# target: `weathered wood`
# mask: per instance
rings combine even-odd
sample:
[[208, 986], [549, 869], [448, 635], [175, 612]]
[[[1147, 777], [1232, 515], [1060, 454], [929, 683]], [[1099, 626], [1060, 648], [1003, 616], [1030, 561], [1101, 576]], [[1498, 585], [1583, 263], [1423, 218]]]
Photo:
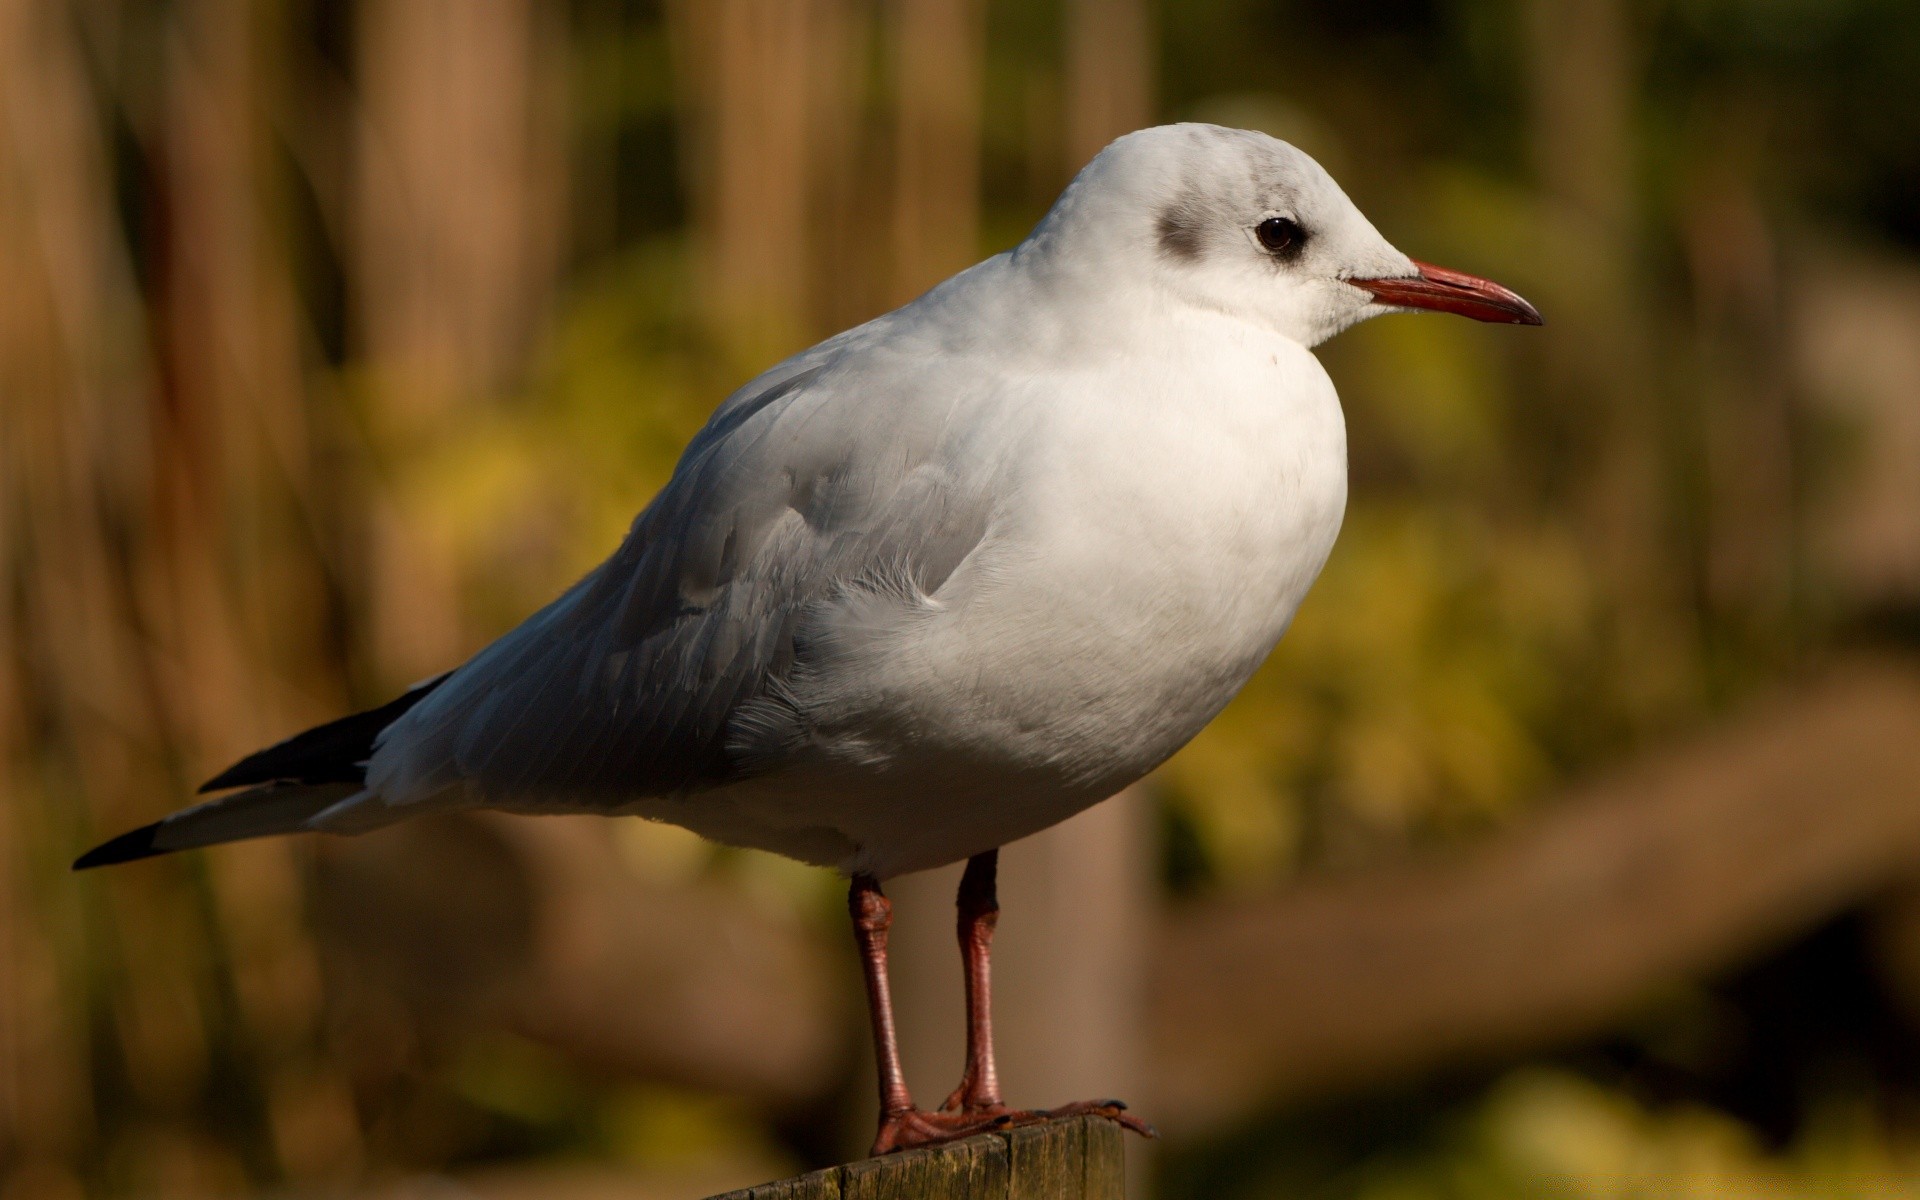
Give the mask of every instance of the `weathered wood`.
[[859, 1161], [843, 1167], [842, 1200], [892, 1200], [909, 1197], [919, 1200], [1003, 1200], [1009, 1194], [1009, 1153], [1006, 1135], [993, 1134], [914, 1152]]
[[748, 1189], [734, 1191], [710, 1198], [710, 1200], [843, 1200], [842, 1181], [844, 1167], [834, 1167]]
[[710, 1198], [714, 1200], [1124, 1200], [1124, 1141], [1119, 1126], [1101, 1117], [1081, 1116], [977, 1136], [951, 1144], [873, 1158]]
[[[1008, 1135], [1011, 1165], [1007, 1200], [1050, 1200], [1065, 1195], [1081, 1200], [1124, 1200], [1125, 1161], [1123, 1131], [1119, 1125], [1106, 1119], [1087, 1117], [1074, 1122], [1059, 1122], [1013, 1130]], [[1077, 1179], [1080, 1191], [1071, 1190]]]
[[1087, 1143], [1085, 1122], [1077, 1128], [1055, 1128], [1048, 1126], [1036, 1126], [1017, 1129], [1008, 1134], [1009, 1167], [1008, 1200], [1050, 1200], [1059, 1187], [1059, 1181], [1085, 1175], [1083, 1167]]

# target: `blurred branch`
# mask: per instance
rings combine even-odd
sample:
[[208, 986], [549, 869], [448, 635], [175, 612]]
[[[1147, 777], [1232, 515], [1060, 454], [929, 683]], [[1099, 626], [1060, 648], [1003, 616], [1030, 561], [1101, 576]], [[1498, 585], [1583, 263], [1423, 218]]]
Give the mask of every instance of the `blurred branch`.
[[412, 421], [429, 419], [451, 405], [498, 388], [518, 366], [551, 289], [558, 262], [566, 176], [556, 57], [563, 45], [546, 6], [526, 0], [364, 0], [356, 19], [362, 97], [355, 275], [365, 350], [378, 369], [394, 376], [380, 408]]
[[1920, 607], [1920, 405], [1914, 402], [1920, 388], [1920, 271], [1914, 264], [1858, 249], [1823, 248], [1795, 262], [1797, 290], [1788, 327], [1791, 353], [1816, 418], [1853, 441], [1843, 462], [1826, 465], [1817, 502], [1808, 506], [1807, 546], [1819, 577], [1845, 609]]
[[[355, 51], [360, 86], [355, 163], [354, 247], [348, 278], [357, 332], [375, 390], [365, 408], [377, 447], [401, 455], [433, 445], [479, 402], [496, 398], [520, 372], [557, 281], [568, 164], [561, 108], [564, 41], [555, 27], [561, 7], [520, 0], [368, 0], [357, 7]], [[446, 530], [403, 472], [399, 481], [376, 494], [371, 530], [374, 650], [389, 685], [436, 674], [475, 648], [460, 617], [461, 560]]]
[[[146, 625], [172, 667], [162, 687], [177, 707], [163, 718], [184, 745], [225, 757], [272, 735], [284, 678], [323, 694], [337, 691], [337, 672], [324, 654], [323, 608], [310, 599], [325, 592], [310, 473], [313, 455], [296, 293], [264, 114], [283, 45], [263, 6], [196, 0], [176, 6], [164, 43], [163, 117], [151, 146], [165, 200], [153, 255], [158, 294], [152, 302], [160, 338], [153, 529], [137, 555]], [[296, 1178], [340, 1178], [359, 1160], [359, 1132], [344, 1076], [316, 1050], [321, 1001], [317, 960], [306, 932], [293, 850], [284, 844], [210, 862], [207, 871], [244, 1053], [258, 1062], [264, 1112], [275, 1163]]]
[[[0, 392], [7, 396], [0, 468], [6, 514], [6, 690], [33, 739], [4, 762], [11, 862], [33, 900], [9, 922], [6, 980], [19, 979], [19, 1042], [4, 1064], [9, 1095], [0, 1160], [111, 1164], [114, 1183], [158, 1190], [351, 1169], [357, 1135], [342, 1079], [317, 1055], [318, 981], [285, 848], [199, 871], [182, 862], [78, 886], [60, 870], [78, 845], [145, 819], [185, 786], [181, 766], [274, 726], [282, 677], [327, 678], [314, 653], [316, 569], [303, 501], [309, 452], [289, 269], [268, 192], [258, 90], [275, 47], [257, 6], [187, 2], [153, 15], [147, 58], [109, 58], [112, 83], [96, 87], [78, 41], [78, 13], [59, 3], [13, 0], [0, 7], [0, 181], [6, 193], [0, 247], [10, 302], [0, 305]], [[130, 243], [119, 206], [116, 152], [139, 160], [151, 207]], [[218, 1088], [230, 1128], [223, 1144], [200, 1137], [195, 1124], [210, 1092], [239, 1069], [253, 1086]], [[103, 134], [123, 118], [139, 142], [122, 147]], [[139, 92], [140, 118], [99, 108], [104, 97], [131, 105]]]
[[1268, 900], [1194, 905], [1170, 920], [1157, 958], [1153, 1013], [1160, 1081], [1158, 1120], [1180, 1135], [1219, 1125], [1259, 1103], [1357, 1087], [1443, 1064], [1518, 1052], [1600, 1030], [1664, 985], [1705, 976], [1908, 877], [1920, 862], [1920, 765], [1920, 672], [1906, 665], [1855, 663], [1684, 746], [1655, 755], [1575, 794], [1520, 831], [1461, 860], [1300, 885]]
[[665, 7], [684, 119], [683, 153], [694, 214], [693, 233], [701, 296], [714, 331], [734, 362], [754, 366], [798, 348], [812, 323], [810, 278], [830, 180], [848, 162], [848, 117], [860, 96], [853, 79], [854, 15], [844, 0], [677, 0]]
[[1075, 170], [1114, 138], [1152, 123], [1156, 94], [1156, 43], [1145, 0], [1068, 0], [1066, 7], [1066, 153], [1070, 170]]
[[1539, 176], [1543, 303], [1554, 315], [1556, 335], [1542, 340], [1545, 397], [1565, 447], [1536, 486], [1572, 514], [1609, 597], [1602, 634], [1608, 663], [1594, 698], [1616, 707], [1643, 730], [1699, 693], [1698, 631], [1686, 620], [1694, 559], [1672, 516], [1686, 501], [1672, 489], [1673, 423], [1663, 419], [1662, 375], [1654, 369], [1654, 335], [1672, 314], [1647, 310], [1662, 301], [1646, 275], [1636, 121], [1640, 119], [1643, 48], [1634, 33], [1628, 0], [1569, 0], [1524, 9], [1533, 161]]
[[[172, 931], [206, 932], [182, 908], [178, 887], [133, 885], [104, 897], [101, 906], [157, 954], [106, 952], [105, 987], [72, 968], [70, 944], [87, 925], [83, 898], [47, 889], [48, 845], [73, 845], [82, 831], [124, 821], [137, 787], [166, 777], [154, 762], [155, 723], [143, 646], [127, 619], [128, 567], [110, 531], [133, 526], [146, 482], [143, 366], [110, 332], [141, 327], [139, 299], [128, 254], [113, 219], [110, 167], [94, 133], [101, 126], [69, 11], [49, 0], [5, 0], [0, 7], [0, 302], [0, 526], [7, 548], [0, 602], [0, 692], [6, 695], [5, 821], [0, 977], [9, 996], [0, 1037], [0, 1161], [48, 1189], [78, 1189], [73, 1167], [97, 1141], [89, 1078], [193, 1078], [204, 1066], [193, 1032], [154, 1055], [133, 1033], [170, 1024], [191, 1031], [197, 1017], [191, 983], [194, 955], [160, 962]], [[86, 1015], [97, 1015], [107, 1037], [126, 1034], [121, 1071], [100, 1071]]]
[[986, 9], [981, 0], [906, 0], [892, 7], [892, 36], [897, 90], [891, 303], [904, 303], [947, 276], [977, 261], [979, 229], [980, 126]]
[[[644, 882], [617, 854], [615, 823], [599, 817], [524, 818], [470, 815], [417, 821], [347, 842], [325, 842], [316, 917], [342, 1005], [365, 1030], [398, 1019], [414, 1028], [390, 1031], [404, 1043], [452, 1044], [461, 1030], [505, 1026], [541, 1042], [600, 1076], [664, 1079], [785, 1104], [823, 1093], [841, 1059], [843, 996], [831, 958], [807, 928], [773, 914], [720, 879], [669, 888]], [[392, 1012], [397, 997], [409, 1011]]]

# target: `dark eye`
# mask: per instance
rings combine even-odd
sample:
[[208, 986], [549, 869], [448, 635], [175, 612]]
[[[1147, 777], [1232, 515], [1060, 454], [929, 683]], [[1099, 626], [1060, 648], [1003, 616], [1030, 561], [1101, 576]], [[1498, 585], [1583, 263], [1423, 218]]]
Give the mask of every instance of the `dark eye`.
[[1280, 254], [1298, 249], [1305, 239], [1305, 232], [1295, 221], [1280, 217], [1271, 217], [1262, 221], [1256, 228], [1255, 233], [1262, 246], [1271, 253]]

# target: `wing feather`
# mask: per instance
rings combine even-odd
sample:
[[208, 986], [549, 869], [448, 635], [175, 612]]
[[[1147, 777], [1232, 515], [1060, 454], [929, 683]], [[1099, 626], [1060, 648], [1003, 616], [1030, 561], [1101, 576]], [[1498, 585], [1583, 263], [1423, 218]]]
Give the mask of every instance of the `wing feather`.
[[369, 801], [397, 807], [439, 799], [523, 809], [611, 807], [645, 797], [691, 792], [779, 765], [765, 754], [729, 751], [734, 741], [761, 747], [794, 743], [797, 711], [782, 699], [807, 650], [809, 622], [850, 592], [870, 590], [872, 578], [901, 576], [923, 595], [937, 590], [984, 537], [992, 488], [961, 489], [945, 459], [956, 453], [942, 406], [906, 403], [909, 397], [857, 395], [837, 386], [831, 364], [817, 362], [794, 371], [789, 363], [728, 401], [689, 447], [673, 480], [639, 517], [617, 553], [574, 588], [469, 662], [385, 732], [368, 770]]

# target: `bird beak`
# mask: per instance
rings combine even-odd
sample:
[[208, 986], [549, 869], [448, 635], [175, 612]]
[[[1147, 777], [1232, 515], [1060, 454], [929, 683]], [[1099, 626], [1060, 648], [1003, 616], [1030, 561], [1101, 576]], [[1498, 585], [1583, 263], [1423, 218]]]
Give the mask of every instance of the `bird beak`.
[[1459, 314], [1479, 321], [1538, 326], [1544, 321], [1533, 305], [1511, 290], [1489, 280], [1416, 261], [1417, 275], [1411, 277], [1349, 280], [1353, 285], [1371, 293], [1377, 303], [1401, 309], [1424, 309]]

